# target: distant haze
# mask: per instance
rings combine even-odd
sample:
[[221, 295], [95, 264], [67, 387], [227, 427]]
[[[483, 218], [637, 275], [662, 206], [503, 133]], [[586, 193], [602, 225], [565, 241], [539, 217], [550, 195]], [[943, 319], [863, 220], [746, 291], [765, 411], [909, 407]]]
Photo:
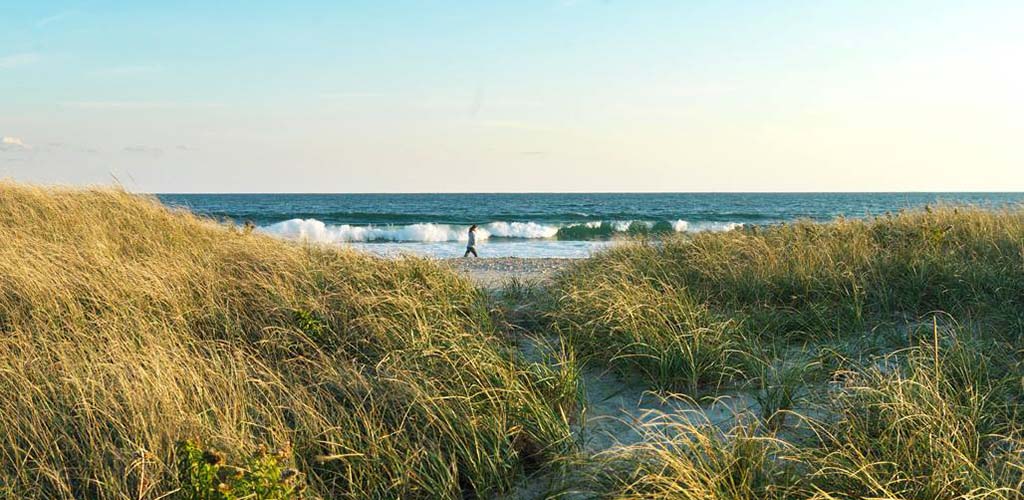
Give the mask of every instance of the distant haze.
[[6, 3], [0, 11], [0, 177], [43, 183], [82, 184], [118, 182], [132, 190], [150, 192], [842, 191], [1021, 191], [1024, 183], [1024, 1], [801, 2], [562, 0], [499, 2], [436, 1], [148, 2], [38, 0]]

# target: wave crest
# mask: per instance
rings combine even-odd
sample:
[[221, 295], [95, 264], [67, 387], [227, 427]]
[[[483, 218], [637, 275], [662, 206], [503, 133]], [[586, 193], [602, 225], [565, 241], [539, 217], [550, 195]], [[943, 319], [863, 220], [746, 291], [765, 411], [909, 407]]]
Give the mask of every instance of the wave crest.
[[[279, 237], [325, 243], [374, 242], [426, 242], [430, 243], [467, 241], [468, 226], [430, 223], [419, 223], [404, 225], [363, 226], [346, 224], [330, 225], [316, 219], [305, 219], [297, 218], [261, 227], [258, 231]], [[672, 222], [628, 221], [596, 221], [558, 226], [533, 222], [509, 222], [497, 221], [478, 226], [477, 240], [482, 241], [494, 238], [519, 239], [540, 239], [587, 240], [609, 238], [619, 234], [651, 234], [681, 232], [727, 231], [744, 226], [740, 223], [728, 222], [704, 222], [690, 223], [684, 219]]]

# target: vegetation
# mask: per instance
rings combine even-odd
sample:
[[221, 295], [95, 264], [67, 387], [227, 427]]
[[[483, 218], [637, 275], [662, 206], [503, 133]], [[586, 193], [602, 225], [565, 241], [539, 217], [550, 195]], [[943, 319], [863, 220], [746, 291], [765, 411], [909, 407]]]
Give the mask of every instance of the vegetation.
[[[1, 184], [0, 199], [0, 415], [0, 498], [484, 498], [525, 486], [516, 480], [539, 470], [557, 470], [553, 492], [608, 498], [757, 499], [763, 498], [1024, 499], [1024, 210], [992, 211], [947, 207], [867, 219], [790, 225], [626, 242], [570, 267], [547, 286], [515, 280], [493, 298], [434, 262], [409, 258], [387, 261], [348, 251], [290, 244], [163, 207], [154, 200], [113, 190], [61, 190]], [[655, 389], [684, 392], [691, 409], [637, 420], [647, 439], [587, 456], [577, 455], [573, 433], [586, 398], [578, 382], [595, 362], [643, 378]], [[729, 393], [744, 399], [732, 418], [712, 418], [698, 404]]]
[[547, 315], [550, 327], [576, 347], [583, 362], [597, 362], [645, 377], [653, 387], [708, 396], [723, 395], [723, 389], [745, 391], [754, 401], [732, 420], [713, 422], [701, 412], [668, 414], [644, 426], [649, 437], [639, 444], [616, 448], [593, 459], [597, 463], [577, 481], [599, 495], [615, 498], [675, 498], [698, 499], [773, 498], [1024, 499], [1024, 363], [1020, 362], [1024, 347], [1024, 211], [943, 207], [874, 218], [819, 224], [807, 222], [620, 245], [572, 267], [553, 284]]
[[[447, 498], [490, 494], [508, 489], [517, 476], [572, 447], [567, 417], [557, 395], [572, 385], [572, 373], [517, 361], [490, 312], [487, 300], [471, 283], [432, 263], [415, 259], [385, 261], [351, 252], [289, 244], [168, 209], [153, 200], [111, 190], [42, 189], [6, 184], [0, 186], [0, 397], [0, 491], [16, 498], [156, 498], [171, 493], [186, 498], [212, 498], [211, 485], [227, 498], [249, 494], [295, 496], [299, 478], [310, 497]], [[224, 456], [210, 463], [195, 459], [199, 444]], [[262, 449], [289, 450], [271, 461]]]
[[809, 461], [815, 468], [814, 483], [828, 485], [836, 498], [1024, 498], [1024, 423], [1021, 419], [1024, 372], [1020, 365], [1020, 349], [963, 330], [953, 329], [940, 335], [937, 330], [935, 341], [891, 354], [873, 365], [856, 371], [830, 398], [830, 409], [836, 420], [820, 424], [820, 447], [810, 450]]
[[288, 450], [281, 450], [272, 454], [263, 448], [243, 465], [232, 465], [227, 463], [224, 454], [214, 449], [203, 450], [197, 443], [187, 440], [180, 443], [177, 449], [180, 460], [179, 476], [182, 482], [178, 496], [198, 500], [236, 500], [250, 498], [277, 500], [303, 497], [305, 489], [301, 473], [293, 468], [283, 466], [282, 462], [292, 457]]
[[730, 426], [710, 421], [702, 414], [670, 414], [647, 426], [648, 438], [640, 444], [614, 449], [597, 458], [588, 475], [575, 480], [603, 496], [612, 498], [755, 499], [771, 498], [844, 499], [877, 498], [898, 499], [1024, 499], [1024, 424], [1021, 420], [1020, 351], [1005, 351], [1006, 346], [970, 337], [964, 330], [952, 330], [936, 344], [924, 344], [886, 356], [880, 363], [849, 372], [844, 382], [824, 389], [824, 403], [817, 419], [793, 413], [810, 432], [782, 431], [744, 411]]
[[742, 353], [766, 345], [848, 338], [875, 329], [901, 325], [934, 311], [948, 312], [965, 323], [982, 319], [1003, 328], [1020, 329], [1024, 310], [1024, 211], [990, 211], [947, 207], [863, 220], [840, 220], [827, 224], [804, 222], [767, 228], [679, 237], [619, 245], [572, 268], [555, 283], [556, 304], [549, 313], [553, 328], [574, 340], [581, 353], [632, 370], [639, 370], [659, 387], [693, 390], [732, 379], [738, 371], [754, 371]]

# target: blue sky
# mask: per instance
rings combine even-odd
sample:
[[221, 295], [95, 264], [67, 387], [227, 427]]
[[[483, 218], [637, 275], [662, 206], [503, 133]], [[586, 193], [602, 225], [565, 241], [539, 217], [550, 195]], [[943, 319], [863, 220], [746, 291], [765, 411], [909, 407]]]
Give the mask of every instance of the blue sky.
[[117, 182], [138, 191], [627, 191], [1024, 190], [1024, 97], [1024, 3], [1018, 1], [738, 2], [540, 0], [509, 2], [0, 2], [0, 176], [33, 182], [81, 184]]

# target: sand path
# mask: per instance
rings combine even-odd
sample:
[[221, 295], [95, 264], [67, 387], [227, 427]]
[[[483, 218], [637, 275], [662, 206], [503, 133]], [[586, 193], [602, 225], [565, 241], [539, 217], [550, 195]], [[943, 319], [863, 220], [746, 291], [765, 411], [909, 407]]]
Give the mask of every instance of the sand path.
[[[583, 417], [573, 426], [582, 456], [595, 456], [619, 446], [635, 445], [647, 438], [640, 429], [665, 414], [692, 415], [703, 423], [705, 418], [723, 427], [731, 424], [738, 413], [756, 408], [749, 395], [739, 393], [722, 397], [711, 403], [698, 404], [684, 398], [663, 396], [650, 391], [648, 386], [636, 379], [630, 379], [596, 366], [586, 366], [581, 371], [580, 381], [583, 388]], [[481, 259], [450, 259], [444, 262], [492, 293], [499, 291], [504, 284], [512, 280], [542, 284], [571, 263], [573, 259], [487, 258]], [[545, 362], [551, 357], [544, 355], [558, 345], [559, 339], [541, 336], [538, 332], [526, 332], [515, 339], [523, 358], [530, 362]], [[558, 477], [541, 475], [524, 479], [506, 498], [523, 499], [545, 498], [548, 492], [558, 487]], [[570, 499], [580, 495], [566, 494]]]

